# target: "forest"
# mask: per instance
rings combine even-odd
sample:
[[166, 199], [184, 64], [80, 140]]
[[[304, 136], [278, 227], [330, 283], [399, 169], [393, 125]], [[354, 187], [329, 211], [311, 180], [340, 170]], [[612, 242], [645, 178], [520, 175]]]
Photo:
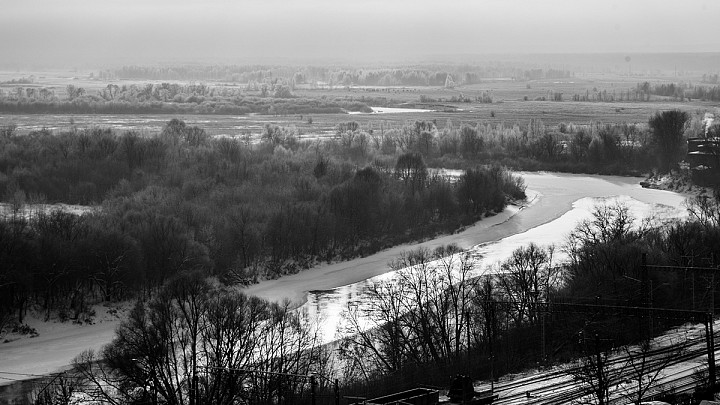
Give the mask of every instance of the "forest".
[[[25, 136], [14, 136], [11, 129], [4, 132], [1, 164], [3, 194], [9, 202], [7, 214], [2, 222], [3, 313], [11, 309], [21, 317], [29, 301], [40, 302], [47, 312], [60, 309], [76, 320], [86, 303], [75, 301], [98, 293], [102, 299], [120, 299], [140, 290], [155, 291], [170, 277], [182, 271], [201, 269], [229, 283], [248, 283], [298, 271], [320, 261], [340, 260], [370, 253], [395, 244], [451, 231], [502, 210], [510, 199], [524, 199], [523, 181], [499, 166], [475, 166], [456, 179], [429, 171], [421, 153], [410, 152], [370, 155], [368, 141], [353, 122], [337, 130], [344, 136], [334, 143], [301, 143], [286, 129], [268, 124], [261, 145], [251, 145], [229, 138], [209, 139], [201, 128], [172, 119], [161, 133], [147, 137], [131, 132], [116, 134], [110, 129], [93, 129], [56, 134], [44, 130]], [[100, 210], [82, 217], [70, 213], [25, 210], [23, 206], [58, 201], [96, 205]], [[433, 123], [418, 123], [418, 128], [430, 128]]]
[[200, 84], [183, 85], [175, 83], [117, 85], [109, 84], [93, 94], [89, 93], [85, 88], [69, 84], [61, 94], [50, 88], [25, 87], [19, 86], [7, 91], [0, 90], [0, 112], [9, 113], [56, 114], [214, 114], [229, 115], [260, 114], [271, 115], [325, 113], [344, 113], [348, 111], [370, 112], [370, 108], [362, 101], [349, 98], [338, 98], [334, 100], [295, 97], [290, 86], [286, 82], [277, 79], [264, 83], [249, 83], [243, 87], [217, 87]]
[[[470, 278], [471, 257], [451, 245], [434, 251], [408, 252], [390, 265], [392, 269], [411, 268], [400, 284], [370, 286], [378, 329], [360, 330], [343, 342], [339, 354], [345, 372], [337, 374], [337, 360], [317, 344], [317, 333], [304, 327], [291, 303], [273, 304], [248, 297], [231, 287], [306, 269], [321, 261], [335, 261], [368, 254], [392, 245], [455, 231], [525, 198], [523, 180], [504, 167], [629, 173], [676, 168], [682, 157], [683, 133], [691, 121], [688, 114], [675, 110], [655, 114], [646, 127], [611, 125], [545, 127], [539, 119], [524, 126], [480, 123], [456, 127], [450, 122], [417, 121], [398, 128], [370, 128], [352, 121], [340, 124], [333, 139], [300, 142], [294, 129], [267, 124], [259, 143], [207, 135], [203, 129], [174, 118], [158, 133], [117, 132], [111, 128], [90, 128], [59, 132], [40, 130], [20, 137], [11, 125], [0, 130], [0, 189], [7, 207], [0, 225], [1, 312], [3, 324], [21, 323], [31, 307], [39, 308], [47, 320], [54, 316], [80, 323], [92, 321], [92, 302], [139, 298], [134, 310], [102, 353], [85, 352], [76, 359], [76, 370], [100, 397], [120, 403], [149, 400], [149, 389], [165, 403], [256, 401], [306, 401], [313, 388], [330, 395], [330, 381], [288, 380], [286, 375], [338, 375], [346, 393], [390, 390], [427, 382], [471, 365], [458, 359], [480, 359], [494, 353], [505, 362], [477, 361], [473, 374], [486, 375], [490, 366], [507, 373], [546, 355], [527, 343], [540, 327], [539, 304], [551, 299], [582, 300], [597, 294], [608, 300], [637, 300], [636, 292], [620, 271], [639, 267], [641, 252], [656, 264], [678, 265], [689, 257], [701, 262], [718, 249], [719, 196], [698, 198], [691, 207], [693, 220], [657, 228], [635, 228], [625, 206], [597, 207], [593, 220], [579, 224], [567, 248], [571, 261], [562, 265], [553, 260], [553, 249], [532, 245], [518, 249], [495, 277]], [[657, 292], [657, 305], [688, 306], [689, 282], [652, 274], [656, 287], [678, 282], [684, 287]], [[642, 332], [610, 316], [585, 327], [624, 331], [617, 341], [631, 341]], [[97, 207], [85, 215], [33, 208], [53, 202], [78, 203]], [[562, 341], [581, 319], [570, 316], [546, 327]], [[578, 351], [570, 346], [553, 354], [558, 359]], [[439, 167], [462, 169], [459, 175], [445, 174]], [[249, 368], [256, 372], [241, 376], [232, 373]], [[241, 339], [242, 351], [227, 351]], [[350, 327], [358, 313], [349, 308]], [[263, 360], [253, 355], [259, 350], [268, 355]], [[449, 270], [460, 266], [460, 276]]]

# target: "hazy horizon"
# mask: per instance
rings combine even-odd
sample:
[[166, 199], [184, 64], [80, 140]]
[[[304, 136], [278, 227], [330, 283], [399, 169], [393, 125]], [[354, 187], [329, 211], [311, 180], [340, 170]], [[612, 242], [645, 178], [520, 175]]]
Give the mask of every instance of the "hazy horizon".
[[[416, 60], [447, 55], [593, 53], [715, 52], [720, 50], [720, 30], [706, 16], [720, 15], [720, 2], [690, 0], [671, 6], [652, 1], [562, 0], [531, 1], [521, 0], [450, 1], [446, 2], [398, 0], [390, 2], [381, 1], [311, 0], [288, 2], [277, 0], [211, 0], [202, 2], [187, 0], [109, 0], [105, 1], [71, 0], [60, 2], [45, 0], [0, 0], [3, 11], [0, 15], [0, 53], [5, 65], [86, 65], [116, 63], [153, 63], [175, 61], [203, 63], [246, 63], [254, 61], [310, 60], [375, 61], [409, 59]], [[697, 23], [707, 18], [708, 24]]]

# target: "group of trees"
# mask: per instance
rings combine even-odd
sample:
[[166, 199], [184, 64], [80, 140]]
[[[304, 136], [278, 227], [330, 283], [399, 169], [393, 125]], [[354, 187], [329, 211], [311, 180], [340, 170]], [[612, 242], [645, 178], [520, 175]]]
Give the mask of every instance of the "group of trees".
[[298, 98], [293, 95], [291, 87], [285, 82], [275, 79], [259, 84], [251, 81], [245, 89], [234, 86], [211, 86], [201, 83], [197, 84], [159, 83], [135, 84], [119, 86], [111, 83], [93, 93], [72, 84], [65, 87], [64, 97], [50, 89], [30, 87], [17, 87], [12, 91], [4, 92], [0, 90], [0, 111], [11, 113], [95, 113], [136, 114], [159, 113], [167, 114], [180, 113], [209, 114], [293, 114], [316, 113], [343, 113], [347, 111], [357, 111], [370, 112], [370, 108], [361, 102], [339, 98], [334, 100]]
[[[327, 375], [328, 359], [327, 349], [319, 345], [317, 335], [287, 303], [273, 304], [209, 282], [203, 273], [193, 272], [179, 275], [170, 280], [151, 301], [139, 300], [127, 319], [120, 326], [113, 341], [100, 352], [87, 351], [76, 357], [74, 372], [90, 389], [83, 390], [90, 399], [114, 404], [141, 403], [185, 404], [294, 403], [310, 403], [311, 389], [322, 389], [328, 381], [311, 381], [310, 374]], [[321, 387], [310, 387], [313, 382]]]
[[[705, 342], [677, 341], [657, 347], [650, 341], [654, 335], [675, 325], [690, 321], [666, 315], [662, 309], [683, 309], [703, 313], [717, 313], [715, 298], [717, 282], [712, 274], [717, 271], [717, 250], [720, 246], [720, 234], [718, 210], [720, 206], [720, 193], [716, 190], [712, 196], [702, 195], [687, 201], [691, 219], [658, 226], [631, 226], [633, 219], [624, 206], [605, 207], [596, 211], [594, 219], [580, 224], [571, 237], [585, 240], [580, 244], [571, 244], [567, 286], [562, 293], [564, 298], [595, 296], [595, 304], [657, 309], [658, 315], [640, 312], [633, 317], [614, 316], [612, 309], [584, 327], [585, 335], [591, 342], [581, 350], [583, 369], [576, 377], [590, 388], [599, 403], [606, 403], [621, 387], [614, 387], [620, 381], [628, 380], [621, 373], [632, 374], [629, 399], [639, 402], [652, 390], [659, 387], [658, 376], [661, 370], [693, 343], [704, 346]], [[614, 351], [618, 341], [638, 341], [638, 346], [634, 350]], [[708, 375], [698, 376], [697, 391], [717, 389], [708, 385]], [[626, 362], [608, 361], [611, 352]]]
[[26, 312], [31, 308], [41, 308], [46, 321], [54, 314], [64, 321], [71, 319], [81, 323], [92, 320], [90, 304], [99, 301], [114, 301], [125, 297], [142, 286], [142, 250], [136, 240], [113, 229], [109, 230], [100, 222], [85, 216], [55, 211], [50, 213], [38, 212], [29, 220], [16, 216], [0, 221], [0, 316], [2, 325], [12, 318], [23, 324]]
[[[584, 94], [574, 94], [570, 99], [577, 102], [627, 102], [650, 101], [650, 93], [639, 86], [635, 89], [629, 89], [609, 92], [606, 90], [599, 91], [595, 87], [592, 91], [588, 89]], [[562, 95], [559, 100], [557, 99], [553, 101], [563, 101]]]
[[153, 67], [147, 66], [127, 66], [111, 71], [102, 71], [96, 76], [102, 79], [174, 80], [221, 81], [237, 83], [260, 83], [279, 78], [289, 83], [304, 84], [319, 82], [342, 86], [349, 85], [376, 86], [444, 86], [448, 75], [452, 76], [457, 84], [469, 84], [480, 83], [483, 79], [512, 77], [522, 80], [554, 79], [572, 77], [573, 73], [565, 70], [549, 69], [525, 69], [494, 63], [483, 65], [437, 65], [408, 68], [372, 68], [320, 67], [316, 66], [294, 67], [246, 65]]
[[720, 100], [720, 86], [694, 86], [688, 83], [672, 83], [652, 85], [647, 82], [637, 85], [638, 90], [647, 96], [648, 100], [651, 94], [659, 96], [672, 98], [673, 100], [696, 99], [704, 101], [716, 101]]
[[[647, 293], [640, 294], [641, 288], [637, 280], [643, 279], [641, 257], [645, 254], [648, 263], [659, 266], [692, 267], [714, 267], [717, 263], [716, 252], [720, 242], [718, 207], [720, 206], [720, 195], [716, 191], [714, 196], [699, 196], [689, 201], [690, 220], [652, 227], [646, 225], [633, 227], [633, 219], [625, 206], [606, 207], [596, 210], [594, 220], [581, 223], [571, 237], [571, 241], [579, 240], [583, 243], [570, 243], [568, 250], [570, 254], [569, 279], [566, 290], [570, 296], [599, 296], [605, 299], [623, 299], [630, 303], [639, 304], [652, 298]], [[692, 280], [699, 282], [705, 276], [683, 271], [649, 272], [646, 290], [651, 282], [655, 286], [652, 299], [656, 307], [712, 310], [714, 303], [707, 293], [697, 294], [693, 301]], [[702, 287], [710, 291], [715, 288], [714, 283], [704, 283]]]
[[340, 354], [346, 361], [348, 378], [368, 381], [421, 363], [432, 368], [440, 364], [457, 363], [473, 349], [489, 350], [511, 327], [515, 329], [536, 328], [540, 323], [540, 303], [547, 302], [549, 296], [561, 286], [561, 274], [553, 259], [553, 248], [530, 245], [516, 250], [509, 259], [500, 264], [497, 273], [479, 269], [471, 253], [450, 245], [431, 251], [421, 249], [405, 253], [390, 265], [395, 277], [370, 284], [365, 294], [366, 299], [350, 304], [345, 317], [346, 337], [342, 344]]
[[[609, 92], [607, 90], [599, 91], [596, 89], [591, 90], [586, 90], [585, 94], [574, 94], [571, 98], [572, 101], [588, 102], [639, 102], [644, 102], [651, 101], [651, 96], [658, 96], [671, 99], [675, 101], [682, 101], [694, 99], [705, 101], [716, 101], [720, 100], [720, 86], [693, 86], [690, 84], [663, 83], [654, 85], [648, 82], [637, 83], [636, 88]], [[562, 101], [562, 97], [560, 99], [554, 101]]]
[[689, 129], [690, 117], [687, 113], [675, 110], [658, 113], [650, 119], [647, 127], [635, 124], [600, 124], [584, 125], [562, 124], [556, 127], [547, 126], [540, 120], [533, 119], [526, 126], [488, 123], [466, 124], [456, 127], [449, 121], [443, 128], [435, 122], [416, 122], [398, 129], [374, 128], [370, 126], [360, 129], [359, 133], [339, 132], [339, 136], [349, 144], [366, 149], [366, 145], [384, 152], [392, 151], [398, 148], [417, 152], [434, 166], [452, 166], [458, 159], [469, 160], [494, 161], [517, 169], [566, 171], [575, 172], [601, 172], [619, 174], [648, 172], [657, 167], [664, 172], [677, 166], [686, 152], [685, 133]]
[[[157, 291], [169, 277], [183, 271], [203, 270], [231, 283], [244, 283], [297, 271], [318, 261], [352, 257], [406, 241], [451, 231], [504, 208], [509, 199], [524, 199], [523, 181], [498, 166], [476, 166], [455, 179], [429, 171], [421, 154], [400, 148], [377, 158], [370, 153], [355, 153], [357, 140], [320, 143], [298, 142], [293, 132], [268, 124], [261, 144], [251, 146], [238, 139], [208, 137], [201, 128], [172, 119], [159, 134], [144, 136], [128, 130], [120, 135], [109, 129], [75, 130], [56, 134], [45, 129], [21, 137], [9, 128], [0, 141], [0, 194], [17, 204], [13, 215], [0, 220], [2, 227], [0, 269], [3, 312], [22, 313], [31, 297], [47, 311], [72, 312], [71, 317], [78, 318], [76, 296], [92, 299], [121, 299], [136, 291]], [[42, 212], [43, 204], [56, 201], [95, 205], [96, 210], [83, 216], [57, 211]], [[347, 130], [361, 136], [356, 124]]]
[[720, 83], [720, 75], [716, 73], [717, 74], [703, 74], [701, 81], [703, 83], [717, 84]]
[[194, 65], [162, 66], [148, 66], [128, 65], [117, 69], [100, 71], [97, 76], [102, 79], [168, 80], [191, 81], [227, 81], [245, 83], [252, 81], [260, 82], [269, 77], [291, 77], [297, 71], [295, 67], [251, 65], [220, 65], [206, 66]]
[[541, 69], [531, 69], [524, 72], [523, 77], [527, 80], [554, 79], [560, 79], [569, 78], [573, 77], [573, 72], [565, 70], [555, 69], [549, 69], [545, 70]]

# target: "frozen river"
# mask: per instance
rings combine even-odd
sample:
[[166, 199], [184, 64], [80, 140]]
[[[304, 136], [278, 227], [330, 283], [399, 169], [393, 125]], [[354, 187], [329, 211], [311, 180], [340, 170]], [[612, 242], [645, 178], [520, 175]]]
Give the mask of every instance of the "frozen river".
[[523, 173], [531, 200], [526, 207], [512, 207], [495, 217], [487, 218], [457, 234], [449, 235], [421, 243], [395, 247], [370, 256], [345, 262], [319, 266], [304, 272], [251, 286], [247, 289], [248, 293], [272, 300], [289, 298], [297, 303], [308, 319], [319, 321], [322, 326], [324, 341], [329, 342], [336, 338], [336, 330], [347, 304], [363, 299], [363, 292], [369, 283], [382, 279], [393, 279], [387, 263], [399, 256], [402, 252], [420, 247], [433, 248], [455, 242], [462, 249], [470, 249], [475, 258], [474, 272], [479, 275], [495, 264], [506, 259], [517, 248], [533, 242], [542, 245], [562, 245], [569, 233], [581, 219], [589, 218], [594, 207], [599, 204], [614, 204], [619, 202], [627, 206], [635, 219], [654, 218], [659, 221], [687, 217], [684, 206], [685, 196], [672, 192], [641, 188], [640, 184], [641, 178], [631, 177], [574, 175], [549, 173]]

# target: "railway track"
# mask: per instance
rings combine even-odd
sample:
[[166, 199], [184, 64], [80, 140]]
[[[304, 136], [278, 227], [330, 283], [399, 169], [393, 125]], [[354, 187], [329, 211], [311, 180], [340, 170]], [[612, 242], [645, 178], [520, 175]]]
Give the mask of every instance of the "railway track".
[[[657, 376], [644, 397], [667, 393], [692, 392], [699, 384], [695, 375], [698, 369], [707, 366], [707, 353], [705, 339], [698, 327], [685, 330], [684, 341], [677, 343], [663, 344], [663, 338], [655, 339], [664, 345], [643, 353], [637, 350], [629, 354], [624, 351], [617, 351], [606, 360], [609, 373], [611, 403], [616, 404], [625, 404], [631, 402], [638, 386], [637, 371], [632, 371], [633, 355], [637, 363], [644, 357], [645, 362], [642, 368], [644, 375]], [[573, 376], [580, 374], [581, 364], [574, 364], [547, 372], [496, 384], [494, 388], [498, 398], [494, 403], [501, 405], [530, 404], [536, 405], [545, 404], [563, 404], [578, 403], [584, 398], [592, 395], [590, 388]], [[490, 388], [485, 385], [483, 389]]]

